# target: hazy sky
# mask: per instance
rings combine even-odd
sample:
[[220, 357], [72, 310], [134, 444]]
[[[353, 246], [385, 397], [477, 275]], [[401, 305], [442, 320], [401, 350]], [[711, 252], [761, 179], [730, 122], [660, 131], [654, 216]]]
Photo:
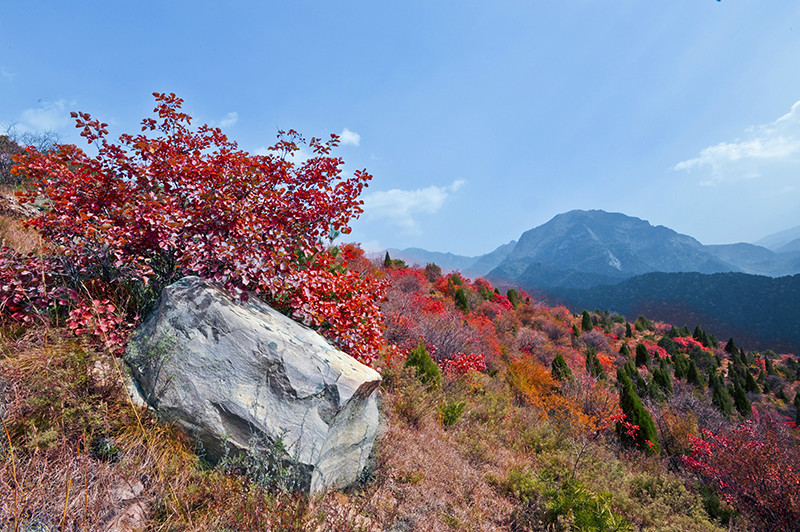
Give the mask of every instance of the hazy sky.
[[197, 121], [218, 125], [245, 150], [256, 152], [273, 143], [277, 129], [296, 129], [308, 137], [343, 133], [340, 151], [349, 172], [364, 167], [375, 176], [364, 196], [366, 211], [350, 236], [369, 248], [414, 246], [469, 255], [482, 254], [569, 209], [596, 209], [627, 213], [693, 236], [707, 244], [750, 241], [800, 224], [800, 21], [800, 3], [793, 0], [483, 1], [236, 1], [38, 2], [7, 2], [0, 11], [0, 125], [34, 130], [55, 129], [66, 142], [80, 142], [68, 114], [77, 109], [111, 124], [112, 133], [133, 132], [154, 107], [151, 92], [174, 92], [186, 100], [184, 109]]

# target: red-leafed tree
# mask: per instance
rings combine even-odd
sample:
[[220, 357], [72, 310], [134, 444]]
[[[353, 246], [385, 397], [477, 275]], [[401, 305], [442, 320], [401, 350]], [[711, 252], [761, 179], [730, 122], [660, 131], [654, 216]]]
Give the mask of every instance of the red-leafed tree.
[[[106, 125], [83, 113], [72, 113], [83, 136], [98, 148], [95, 157], [70, 144], [48, 153], [31, 150], [18, 160], [19, 168], [36, 186], [27, 197], [46, 197], [46, 209], [31, 221], [49, 244], [48, 267], [56, 272], [53, 278], [74, 291], [69, 293], [90, 302], [107, 299], [126, 309], [128, 321], [134, 321], [144, 299], [183, 275], [194, 274], [217, 281], [244, 298], [250, 290], [320, 332], [355, 357], [369, 363], [383, 344], [381, 315], [377, 304], [384, 295], [385, 285], [369, 272], [347, 269], [348, 253], [333, 256], [324, 244], [332, 233], [349, 233], [348, 222], [362, 212], [359, 195], [371, 176], [361, 169], [349, 177], [342, 174], [343, 160], [330, 154], [339, 141], [334, 134], [327, 142], [313, 138], [307, 143], [313, 156], [300, 164], [290, 158], [304, 141], [294, 130], [282, 134], [267, 156], [252, 155], [241, 150], [218, 129], [204, 125], [192, 129], [190, 117], [181, 111], [182, 100], [173, 94], [156, 94], [156, 117], [143, 120], [141, 135], [121, 135], [118, 142], [109, 140]], [[10, 295], [0, 286], [0, 299]], [[21, 287], [13, 287], [16, 299]]]
[[716, 433], [704, 429], [700, 438], [690, 437], [693, 452], [681, 458], [686, 465], [717, 486], [723, 495], [741, 512], [747, 515], [760, 529], [774, 531], [795, 531], [800, 520], [800, 442], [795, 431], [791, 430], [787, 423], [772, 418], [759, 421], [750, 420], [741, 424], [725, 428]]

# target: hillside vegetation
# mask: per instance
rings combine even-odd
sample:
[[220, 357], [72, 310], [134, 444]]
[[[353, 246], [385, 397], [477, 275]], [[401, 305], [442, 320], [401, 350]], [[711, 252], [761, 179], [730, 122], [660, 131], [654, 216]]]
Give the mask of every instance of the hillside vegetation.
[[[160, 95], [161, 138], [123, 137], [122, 146], [105, 142], [104, 125], [78, 115], [90, 138], [105, 146], [97, 160], [68, 147], [50, 155], [33, 153], [23, 161], [28, 198], [47, 197], [36, 218], [19, 226], [19, 218], [5, 217], [0, 281], [0, 524], [8, 530], [121, 530], [123, 520], [136, 530], [215, 531], [306, 530], [467, 530], [650, 531], [795, 530], [800, 518], [800, 452], [797, 427], [800, 367], [794, 355], [749, 350], [732, 339], [721, 342], [699, 325], [692, 329], [593, 310], [574, 315], [565, 307], [545, 307], [520, 290], [498, 291], [489, 281], [442, 273], [435, 264], [413, 269], [387, 255], [382, 262], [368, 260], [358, 246], [324, 244], [333, 215], [341, 232], [359, 211], [357, 183], [338, 177], [339, 160], [329, 154], [334, 145], [311, 140], [320, 155], [297, 168], [279, 156], [251, 160], [214, 129], [191, 130], [175, 96]], [[121, 358], [129, 332], [152, 306], [160, 287], [188, 273], [206, 275], [245, 297], [260, 297], [327, 336], [332, 343], [383, 372], [381, 408], [385, 421], [369, 470], [354, 487], [310, 499], [292, 492], [284, 472], [270, 460], [223, 460], [212, 467], [185, 433], [132, 403], [123, 385]], [[247, 246], [255, 229], [272, 234], [284, 250], [270, 249], [270, 261], [250, 261]], [[317, 209], [299, 221], [284, 204], [296, 194]], [[233, 186], [203, 180], [221, 167], [242, 182]], [[326, 203], [336, 194], [340, 212]], [[295, 143], [279, 143], [278, 149], [297, 149]], [[232, 212], [233, 205], [250, 205], [249, 210]]]

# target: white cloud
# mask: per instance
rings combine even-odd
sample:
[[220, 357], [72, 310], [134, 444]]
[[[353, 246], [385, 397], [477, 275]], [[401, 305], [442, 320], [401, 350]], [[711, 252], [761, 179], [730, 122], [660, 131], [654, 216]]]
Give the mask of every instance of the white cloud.
[[724, 142], [710, 147], [704, 148], [697, 157], [679, 163], [675, 166], [675, 170], [690, 170], [695, 167], [704, 166], [718, 167], [727, 162], [735, 162], [745, 158], [756, 159], [785, 159], [796, 153], [800, 152], [800, 140], [780, 136], [772, 138], [759, 138], [743, 141], [738, 140], [731, 143]]
[[69, 103], [63, 99], [52, 102], [42, 102], [38, 108], [24, 110], [21, 117], [20, 129], [27, 131], [42, 131], [57, 130], [69, 126], [71, 123], [69, 108], [75, 106], [74, 102]]
[[339, 136], [340, 142], [342, 146], [348, 145], [359, 146], [361, 137], [358, 133], [352, 131], [345, 127]]
[[767, 169], [772, 170], [773, 165], [793, 162], [800, 153], [800, 100], [793, 105], [788, 113], [767, 124], [748, 128], [746, 138], [721, 143], [702, 149], [696, 157], [677, 163], [672, 169], [676, 171], [706, 170], [710, 172], [701, 183], [706, 185], [718, 183], [725, 180], [751, 179], [761, 177]]
[[12, 80], [16, 77], [16, 73], [12, 73], [0, 68], [0, 77], [7, 80], [11, 81]]
[[224, 118], [220, 120], [217, 124], [219, 128], [224, 128], [232, 126], [238, 122], [238, 112], [230, 112], [226, 114]]
[[438, 211], [450, 195], [459, 190], [466, 182], [462, 180], [456, 180], [451, 185], [444, 187], [430, 186], [422, 189], [408, 190], [394, 189], [387, 191], [379, 191], [368, 193], [363, 196], [364, 204], [364, 216], [368, 218], [383, 219], [409, 233], [421, 233], [416, 217], [421, 214], [432, 214]]

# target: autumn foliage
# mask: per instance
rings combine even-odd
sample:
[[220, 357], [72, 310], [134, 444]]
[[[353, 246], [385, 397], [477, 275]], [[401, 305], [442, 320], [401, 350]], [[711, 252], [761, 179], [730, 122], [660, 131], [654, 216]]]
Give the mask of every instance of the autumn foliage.
[[768, 418], [760, 421], [752, 420], [717, 431], [704, 430], [699, 437], [691, 437], [692, 451], [682, 459], [686, 465], [714, 484], [725, 497], [767, 530], [784, 531], [796, 530], [800, 519], [800, 444], [796, 433], [784, 422]]
[[317, 329], [343, 349], [364, 362], [372, 361], [384, 343], [378, 302], [384, 295], [385, 285], [369, 273], [358, 273], [347, 268], [350, 257], [330, 252], [325, 240], [338, 233], [349, 233], [349, 221], [361, 213], [359, 195], [371, 176], [362, 169], [347, 177], [341, 173], [342, 160], [330, 154], [339, 141], [334, 134], [328, 141], [312, 138], [307, 144], [314, 156], [299, 164], [290, 159], [304, 141], [294, 130], [282, 134], [267, 156], [253, 155], [241, 150], [218, 129], [204, 125], [192, 129], [190, 117], [181, 111], [182, 100], [173, 94], [156, 94], [156, 117], [143, 120], [141, 135], [121, 135], [118, 142], [109, 140], [106, 125], [84, 113], [72, 113], [83, 137], [98, 148], [94, 157], [73, 145], [61, 145], [57, 151], [42, 153], [32, 149], [18, 159], [18, 167], [36, 186], [25, 195], [28, 200], [44, 196], [47, 206], [30, 222], [48, 242], [45, 256], [23, 257], [4, 249], [0, 265], [0, 308], [11, 319], [28, 320], [50, 309], [56, 313], [75, 308], [92, 308], [108, 298], [130, 324], [163, 287], [184, 275], [193, 274], [217, 281], [243, 298], [250, 290], [298, 320]]

